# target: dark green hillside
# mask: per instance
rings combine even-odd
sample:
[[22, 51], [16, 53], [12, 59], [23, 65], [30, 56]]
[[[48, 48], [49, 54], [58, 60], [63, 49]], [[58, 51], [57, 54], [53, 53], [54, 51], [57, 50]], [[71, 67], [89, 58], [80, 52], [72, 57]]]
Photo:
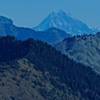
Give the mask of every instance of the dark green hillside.
[[18, 41], [13, 37], [8, 37], [1, 37], [0, 40], [0, 91], [0, 100], [67, 100], [100, 100], [100, 76], [93, 72], [92, 69], [76, 62], [70, 59], [66, 56], [57, 51], [52, 47], [46, 43], [40, 42], [42, 41], [36, 41], [32, 39], [27, 40], [22, 42], [23, 41]]

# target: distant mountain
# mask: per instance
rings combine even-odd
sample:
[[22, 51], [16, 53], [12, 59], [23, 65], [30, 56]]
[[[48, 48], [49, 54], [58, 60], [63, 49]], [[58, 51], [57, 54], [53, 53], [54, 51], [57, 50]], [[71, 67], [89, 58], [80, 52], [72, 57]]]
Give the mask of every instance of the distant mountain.
[[39, 25], [34, 28], [35, 30], [39, 31], [43, 31], [53, 27], [63, 30], [67, 33], [69, 33], [71, 35], [79, 35], [88, 34], [93, 33], [91, 34], [95, 33], [96, 30], [94, 30], [87, 26], [86, 24], [79, 20], [74, 18], [71, 16], [67, 14], [63, 11], [58, 11], [60, 12], [53, 12], [48, 15], [49, 16], [45, 18]]
[[100, 73], [100, 34], [99, 32], [95, 35], [89, 35], [79, 36], [68, 38], [59, 43], [55, 46], [57, 49], [58, 51], [59, 49], [62, 53], [67, 55], [72, 58], [76, 61], [84, 64], [89, 66], [93, 68], [93, 70], [94, 70], [99, 73]]
[[21, 27], [18, 27], [14, 25], [12, 20], [2, 16], [0, 16], [0, 36], [4, 36], [9, 35], [14, 36], [18, 39], [21, 40], [25, 40], [29, 38], [32, 38], [38, 40], [44, 41], [50, 43], [48, 44], [53, 44], [57, 43], [70, 36], [70, 35], [63, 31], [59, 29], [55, 28], [51, 28], [47, 30], [43, 31], [34, 31], [33, 29]]
[[41, 31], [37, 31], [37, 35], [38, 33], [37, 37], [38, 39], [46, 42], [53, 45], [60, 42], [61, 41], [66, 38], [70, 37], [72, 36], [68, 34], [64, 31], [56, 28], [50, 28], [50, 29], [43, 31], [45, 32]]
[[0, 37], [0, 100], [6, 100], [4, 99], [11, 100], [66, 100], [67, 97], [67, 100], [100, 100], [100, 76], [95, 73], [90, 68], [76, 62], [70, 59], [66, 56], [55, 50], [56, 49], [47, 44], [40, 41], [36, 41], [32, 39], [29, 39], [25, 41], [19, 41], [12, 37], [6, 36], [8, 37]]

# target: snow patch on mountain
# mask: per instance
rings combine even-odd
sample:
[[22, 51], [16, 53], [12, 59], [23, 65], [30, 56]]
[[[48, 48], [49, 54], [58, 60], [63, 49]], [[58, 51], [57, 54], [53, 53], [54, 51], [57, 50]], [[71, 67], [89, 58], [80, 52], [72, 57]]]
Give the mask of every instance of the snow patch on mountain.
[[96, 32], [95, 30], [91, 28], [87, 25], [81, 21], [75, 18], [74, 18], [71, 16], [67, 14], [63, 11], [59, 11], [57, 12], [53, 12], [48, 15], [39, 25], [34, 28], [36, 31], [43, 31], [53, 27], [63, 30], [67, 33], [69, 33], [71, 35], [79, 35], [88, 34], [92, 34]]

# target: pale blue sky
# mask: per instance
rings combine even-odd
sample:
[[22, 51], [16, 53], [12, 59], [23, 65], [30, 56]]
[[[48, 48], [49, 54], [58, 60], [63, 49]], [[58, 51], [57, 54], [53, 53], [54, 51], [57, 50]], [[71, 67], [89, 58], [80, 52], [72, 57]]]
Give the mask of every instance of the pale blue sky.
[[13, 19], [15, 24], [19, 26], [22, 26], [33, 27], [41, 22], [48, 14], [54, 10], [58, 10], [61, 9], [65, 11], [66, 12], [72, 13], [71, 14], [71, 15], [83, 21], [84, 22], [85, 22], [89, 25], [91, 25], [95, 27], [100, 27], [100, 10], [99, 12], [100, 6], [100, 0], [0, 0], [0, 15], [9, 17], [9, 18]]

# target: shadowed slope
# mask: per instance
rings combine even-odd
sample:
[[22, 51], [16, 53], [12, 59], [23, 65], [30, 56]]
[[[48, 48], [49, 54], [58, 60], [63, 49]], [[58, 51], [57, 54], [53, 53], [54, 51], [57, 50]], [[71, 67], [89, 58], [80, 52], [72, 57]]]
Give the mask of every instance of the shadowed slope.
[[[4, 37], [0, 39], [1, 40], [5, 41], [0, 43], [6, 43], [1, 46], [5, 46], [5, 48], [6, 49], [2, 48], [1, 54], [3, 52], [4, 52], [9, 53], [7, 57], [2, 60], [1, 58], [0, 61], [0, 78], [1, 82], [0, 89], [0, 99], [5, 100], [5, 98], [9, 100], [17, 100], [21, 99], [32, 100], [54, 100], [52, 99], [59, 100], [66, 100], [67, 97], [68, 99], [69, 100], [99, 100], [100, 98], [100, 76], [99, 76], [91, 70], [91, 68], [85, 66], [74, 61], [70, 59], [66, 56], [57, 51], [52, 47], [46, 43], [44, 43], [40, 41], [36, 41], [32, 39], [27, 40], [22, 42], [23, 41], [18, 41], [10, 37]], [[17, 57], [13, 53], [16, 53], [16, 46], [19, 51]], [[12, 47], [8, 48], [8, 43], [12, 45], [13, 45], [13, 49]], [[8, 60], [9, 56], [14, 59], [9, 59]], [[8, 51], [14, 51], [11, 54], [11, 52], [10, 53]], [[16, 45], [18, 42], [21, 45]], [[23, 55], [20, 55], [23, 50]], [[2, 55], [3, 58], [4, 53]]]

